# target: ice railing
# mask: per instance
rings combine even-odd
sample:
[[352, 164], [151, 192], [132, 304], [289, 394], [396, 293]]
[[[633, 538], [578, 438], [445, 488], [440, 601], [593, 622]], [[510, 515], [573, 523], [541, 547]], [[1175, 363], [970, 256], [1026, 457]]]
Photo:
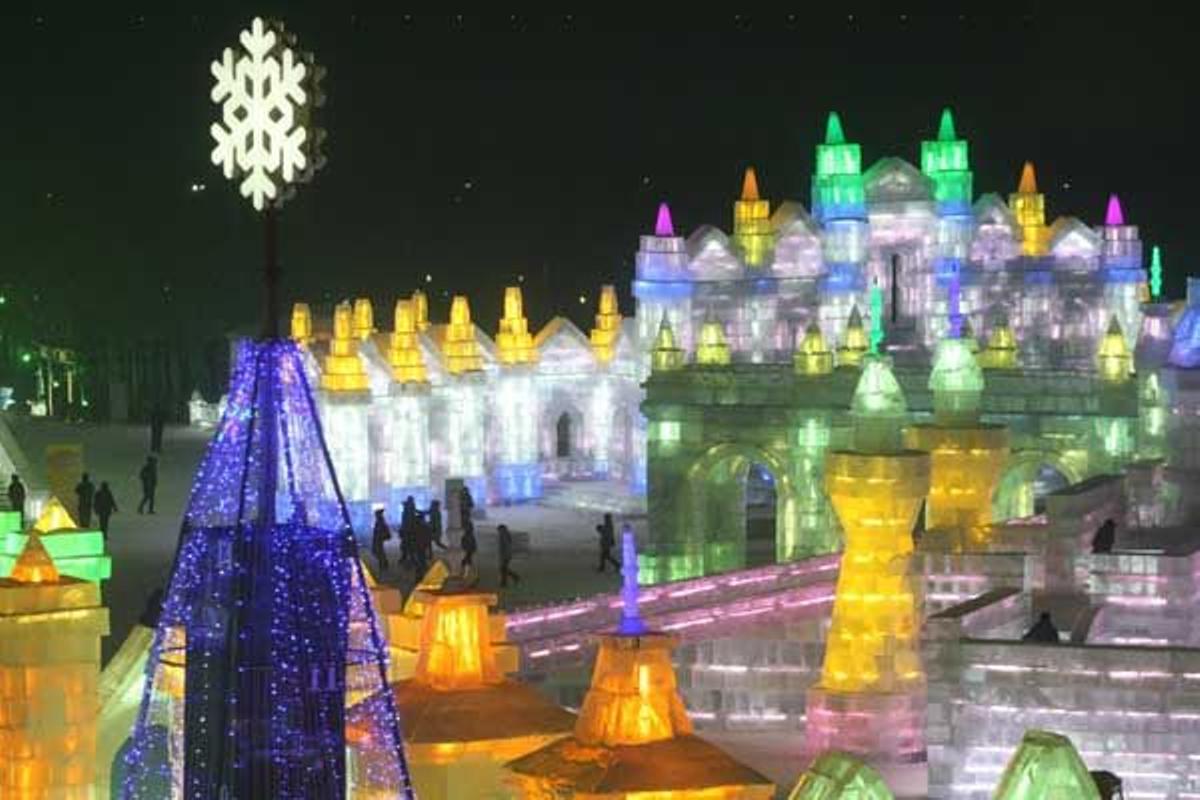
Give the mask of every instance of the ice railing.
[[[762, 621], [772, 614], [787, 614], [807, 611], [826, 613], [832, 603], [841, 554], [832, 554], [798, 561], [643, 587], [638, 604], [648, 627], [690, 640], [710, 636], [716, 628]], [[612, 593], [510, 613], [507, 620], [508, 639], [521, 648], [523, 670], [555, 669], [586, 661], [594, 649], [594, 636], [617, 626], [622, 602], [620, 594]]]

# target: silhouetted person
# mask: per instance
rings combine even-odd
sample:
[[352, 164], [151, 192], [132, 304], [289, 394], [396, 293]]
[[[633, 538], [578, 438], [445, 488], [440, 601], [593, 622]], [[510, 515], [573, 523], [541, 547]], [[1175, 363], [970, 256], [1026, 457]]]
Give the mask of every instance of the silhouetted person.
[[19, 513], [23, 526], [24, 516], [24, 510], [26, 498], [26, 490], [24, 485], [17, 474], [15, 473], [11, 476], [11, 480], [7, 490], [8, 497], [11, 509]]
[[401, 513], [401, 518], [398, 530], [401, 543], [401, 563], [406, 566], [414, 564], [415, 554], [416, 529], [419, 516], [414, 498], [410, 494], [402, 504]]
[[465, 568], [469, 565], [473, 566], [473, 560], [478, 547], [473, 525], [472, 523], [464, 528], [460, 544], [464, 554], [460, 566], [460, 571], [465, 571]]
[[501, 587], [507, 586], [509, 578], [520, 584], [520, 577], [509, 568], [513, 557], [513, 541], [511, 533], [506, 525], [501, 524], [497, 527], [500, 582]]
[[142, 498], [138, 507], [138, 513], [143, 514], [148, 507], [148, 513], [155, 514], [155, 496], [158, 478], [157, 467], [157, 459], [153, 456], [149, 456], [139, 473], [142, 490]]
[[448, 549], [442, 538], [443, 532], [443, 524], [440, 501], [436, 500], [432, 500], [426, 517], [431, 530], [432, 543], [440, 549]]
[[385, 519], [383, 509], [377, 509], [375, 513], [371, 549], [382, 574], [388, 570], [388, 562], [385, 545], [386, 541], [391, 538], [391, 531]]
[[1022, 641], [1049, 643], [1060, 643], [1059, 632], [1052, 620], [1049, 612], [1042, 612], [1037, 621], [1022, 637]]
[[162, 588], [157, 588], [152, 591], [148, 597], [143, 611], [138, 620], [138, 624], [151, 629], [156, 629], [161, 615], [164, 597], [164, 592]]
[[78, 520], [80, 526], [85, 528], [89, 527], [93, 508], [93, 504], [96, 488], [89, 479], [89, 475], [85, 472], [76, 487]]
[[468, 486], [464, 484], [460, 491], [460, 504], [461, 526], [464, 530], [468, 528], [468, 524], [472, 519], [472, 514], [474, 506], [474, 501], [472, 495]]
[[163, 434], [165, 425], [165, 413], [161, 403], [156, 403], [151, 412], [150, 419], [150, 450], [154, 453], [162, 453]]
[[600, 551], [598, 572], [604, 572], [607, 564], [611, 564], [618, 573], [621, 566], [613, 557], [612, 552], [616, 545], [615, 530], [611, 513], [605, 513], [601, 525], [596, 526], [596, 530], [599, 536], [599, 545]]
[[1111, 518], [1106, 520], [1097, 530], [1092, 541], [1092, 552], [1095, 554], [1106, 554], [1112, 552], [1115, 544], [1115, 539], [1116, 527], [1114, 522]]
[[418, 582], [424, 577], [432, 556], [432, 532], [427, 522], [422, 518], [418, 516], [416, 520], [413, 535], [413, 561], [416, 577]]
[[98, 518], [100, 529], [107, 540], [109, 522], [111, 515], [119, 510], [114, 497], [107, 483], [102, 481], [101, 485], [94, 498], [94, 508]]

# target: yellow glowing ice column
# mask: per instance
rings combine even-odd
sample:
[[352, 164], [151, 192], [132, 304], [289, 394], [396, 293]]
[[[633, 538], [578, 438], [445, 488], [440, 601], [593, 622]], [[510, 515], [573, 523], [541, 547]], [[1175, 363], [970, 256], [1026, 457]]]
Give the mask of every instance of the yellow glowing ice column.
[[844, 532], [845, 544], [821, 680], [807, 695], [807, 753], [812, 759], [831, 749], [858, 755], [880, 771], [899, 795], [926, 792], [928, 776], [924, 742], [925, 682], [920, 659], [919, 583], [910, 572], [913, 522], [930, 485], [930, 461], [927, 453], [901, 449], [901, 430], [907, 418], [906, 400], [885, 358], [868, 356], [850, 408], [854, 424], [854, 450], [830, 452], [826, 457], [826, 489]]
[[1010, 195], [1009, 205], [1021, 230], [1022, 240], [1022, 254], [1028, 256], [1046, 255], [1048, 243], [1048, 229], [1045, 223], [1045, 197], [1038, 190], [1034, 168], [1032, 162], [1026, 162], [1023, 168], [1017, 192]]
[[745, 264], [749, 267], [761, 267], [766, 264], [773, 245], [773, 234], [770, 224], [770, 208], [768, 200], [760, 198], [755, 170], [748, 166], [744, 174], [741, 196], [734, 204], [734, 238], [742, 253]]
[[837, 366], [858, 367], [862, 365], [864, 357], [868, 351], [869, 345], [868, 337], [857, 304], [851, 310], [845, 331], [843, 341], [837, 352]]
[[355, 300], [353, 308], [352, 331], [354, 338], [364, 342], [371, 334], [375, 332], [373, 307], [369, 298], [361, 297]]
[[1005, 426], [980, 423], [980, 401], [984, 386], [983, 373], [963, 339], [944, 339], [938, 344], [928, 385], [933, 394], [935, 418], [933, 425], [914, 425], [905, 431], [905, 443], [910, 449], [928, 451], [931, 456], [931, 484], [925, 512], [926, 537], [930, 545], [944, 538], [946, 549], [958, 551], [984, 549], [992, 517], [992, 497], [1009, 454], [1009, 433]]
[[484, 395], [486, 384], [481, 352], [472, 320], [468, 299], [464, 296], [455, 296], [452, 301], [450, 323], [445, 327], [442, 350], [450, 374], [446, 383], [446, 415], [447, 477], [463, 479], [470, 489], [477, 504], [482, 504], [486, 495], [485, 459], [485, 416]]
[[651, 352], [651, 360], [652, 370], [656, 372], [665, 371], [675, 371], [683, 368], [686, 356], [683, 350], [677, 346], [673, 330], [668, 318], [664, 313]]
[[321, 405], [324, 434], [343, 494], [351, 512], [356, 528], [370, 522], [370, 458], [369, 413], [371, 399], [367, 372], [359, 354], [359, 340], [354, 336], [352, 307], [347, 301], [335, 306], [333, 336], [329, 343], [329, 353], [324, 357], [321, 378]]
[[494, 464], [492, 478], [496, 494], [501, 501], [507, 502], [534, 499], [542, 495], [541, 467], [539, 460], [537, 421], [539, 417], [538, 395], [534, 372], [538, 354], [523, 311], [523, 296], [519, 287], [506, 287], [504, 299], [504, 312], [495, 341], [501, 366], [496, 382], [496, 395], [492, 413], [498, 422], [492, 460]]
[[302, 346], [307, 346], [313, 338], [311, 309], [307, 303], [295, 303], [292, 311], [290, 333], [292, 339]]
[[832, 373], [834, 356], [828, 346], [819, 326], [814, 322], [808, 325], [793, 360], [796, 374], [808, 376], [820, 376]]
[[30, 536], [10, 577], [0, 579], [0, 796], [8, 800], [85, 800], [94, 797], [96, 735], [101, 638], [109, 633], [108, 611], [101, 604], [99, 583], [61, 576], [36, 533]]
[[[393, 684], [399, 714], [404, 722], [405, 748], [417, 795], [423, 800], [449, 800], [510, 797], [504, 790], [503, 764], [569, 735], [575, 717], [547, 700], [534, 689], [506, 677], [518, 667], [517, 647], [504, 642], [505, 622], [503, 615], [489, 615], [489, 606], [494, 606], [497, 596], [447, 587], [415, 593], [424, 607], [419, 623], [419, 649], [413, 678]], [[357, 773], [367, 778], [354, 794], [355, 800], [395, 798], [395, 786], [370, 786], [371, 764], [362, 763]], [[357, 734], [357, 708], [349, 711], [351, 739]]]
[[1111, 319], [1108, 329], [1101, 341], [1097, 353], [1097, 367], [1101, 378], [1108, 383], [1121, 384], [1130, 381], [1133, 368], [1133, 358], [1129, 348], [1118, 317], [1114, 314]]
[[585, 433], [585, 446], [591, 457], [591, 471], [594, 477], [607, 477], [612, 466], [610, 462], [615, 404], [613, 383], [607, 374], [612, 367], [621, 330], [621, 318], [615, 286], [606, 285], [601, 288], [598, 312], [595, 318], [595, 326], [590, 333], [591, 348], [600, 366], [589, 401], [588, 424]]
[[406, 497], [413, 496], [420, 506], [431, 500], [431, 486], [429, 440], [430, 387], [411, 300], [400, 299], [396, 302], [394, 314], [394, 329], [390, 339], [387, 354], [393, 381], [390, 388], [391, 405], [387, 455], [384, 472], [388, 490], [388, 506], [393, 515], [397, 514]]
[[416, 323], [417, 331], [422, 333], [426, 331], [430, 326], [428, 314], [428, 299], [424, 292], [420, 290], [415, 290], [410, 298]]
[[710, 316], [702, 326], [695, 354], [695, 364], [714, 367], [725, 366], [731, 364], [731, 355], [722, 324]]
[[979, 355], [979, 364], [985, 369], [1014, 369], [1018, 366], [1017, 353], [1017, 344], [1013, 330], [1006, 316], [993, 327], [986, 346]]

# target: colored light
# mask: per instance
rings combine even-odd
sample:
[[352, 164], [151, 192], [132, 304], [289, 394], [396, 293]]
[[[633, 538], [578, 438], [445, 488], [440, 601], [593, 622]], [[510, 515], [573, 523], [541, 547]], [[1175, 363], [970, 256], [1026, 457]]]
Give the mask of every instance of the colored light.
[[883, 290], [877, 283], [872, 286], [869, 299], [871, 322], [869, 351], [873, 354], [878, 354], [884, 338], [883, 323], [884, 312], [883, 305]]
[[864, 355], [868, 352], [869, 344], [867, 335], [859, 309], [855, 306], [851, 311], [842, 343], [837, 352], [839, 366], [860, 366]]
[[667, 204], [664, 202], [659, 205], [655, 227], [655, 235], [659, 237], [674, 237], [674, 228], [670, 210]]
[[622, 528], [622, 564], [621, 571], [623, 580], [621, 596], [622, 600], [622, 612], [618, 630], [621, 635], [640, 636], [647, 633], [647, 628], [641, 618], [639, 610], [639, 597], [638, 566], [635, 535], [631, 526], [625, 523]]
[[210, 98], [222, 107], [221, 120], [209, 128], [215, 143], [211, 156], [213, 164], [221, 167], [226, 178], [240, 180], [240, 194], [251, 199], [256, 211], [284, 202], [287, 186], [307, 180], [322, 163], [317, 151], [321, 136], [310, 127], [309, 118], [319, 99], [315, 84], [320, 72], [311, 63], [311, 59], [287, 46], [291, 38], [280, 23], [254, 18], [249, 29], [240, 33], [238, 52], [226, 47], [220, 60], [210, 65], [215, 82]]
[[827, 344], [820, 327], [814, 322], [807, 326], [801, 343], [794, 357], [794, 368], [797, 374], [816, 376], [832, 373], [834, 356]]
[[699, 343], [696, 349], [695, 360], [697, 364], [711, 366], [721, 366], [730, 364], [731, 360], [730, 351], [725, 337], [724, 328], [720, 322], [710, 318], [704, 324], [701, 329]]
[[[604, 285], [601, 290], [598, 313], [595, 318], [595, 326], [591, 331], [589, 337], [593, 353], [601, 363], [609, 363], [615, 355], [617, 339], [620, 333], [621, 318], [615, 286], [611, 285]], [[587, 300], [584, 296], [580, 300]]]
[[29, 364], [32, 360], [32, 354], [28, 352], [23, 352], [21, 355], [21, 359], [22, 363]]
[[1107, 205], [1104, 224], [1107, 226], [1124, 226], [1125, 223], [1122, 208], [1117, 194], [1110, 194]]
[[1133, 366], [1133, 360], [1130, 352], [1118, 318], [1113, 315], [1106, 333], [1101, 341], [1097, 354], [1098, 367], [1101, 377], [1106, 381], [1114, 383], [1123, 383], [1129, 380]]
[[1020, 746], [1010, 760], [993, 795], [996, 800], [1043, 800], [1043, 798], [1068, 797], [1078, 800], [1101, 800], [1096, 783], [1070, 740], [1063, 736], [1045, 731], [1031, 730], [1025, 733]]
[[1163, 271], [1160, 246], [1156, 245], [1152, 249], [1150, 272], [1150, 282], [1151, 296], [1156, 300], [1161, 296]]
[[665, 313], [662, 318], [651, 355], [652, 371], [671, 371], [681, 369], [684, 363], [685, 354], [676, 344], [673, 330]]

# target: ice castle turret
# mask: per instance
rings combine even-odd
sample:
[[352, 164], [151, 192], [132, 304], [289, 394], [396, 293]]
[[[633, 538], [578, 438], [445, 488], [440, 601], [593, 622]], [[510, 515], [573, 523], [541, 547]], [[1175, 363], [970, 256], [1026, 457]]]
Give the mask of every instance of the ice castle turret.
[[311, 342], [313, 337], [311, 309], [307, 303], [295, 303], [292, 312], [290, 330], [290, 335], [292, 339], [302, 346]]
[[937, 138], [921, 142], [921, 171], [933, 181], [938, 220], [933, 268], [934, 286], [930, 287], [930, 296], [937, 308], [944, 304], [945, 313], [925, 327], [927, 344], [946, 332], [957, 337], [962, 314], [971, 310], [975, 304], [971, 301], [978, 293], [973, 287], [976, 282], [974, 272], [968, 269], [968, 257], [975, 224], [972, 208], [973, 176], [969, 166], [967, 141], [957, 138], [951, 109], [947, 108], [942, 111]]
[[1009, 204], [1021, 232], [1021, 253], [1026, 256], [1041, 256], [1046, 254], [1049, 234], [1045, 219], [1045, 197], [1038, 190], [1034, 166], [1031, 161], [1024, 163], [1017, 191], [1010, 195]]
[[825, 462], [826, 490], [844, 530], [845, 543], [821, 679], [808, 693], [806, 751], [810, 759], [834, 749], [860, 756], [877, 769], [898, 794], [923, 796], [927, 791], [928, 776], [925, 741], [925, 679], [920, 658], [919, 583], [910, 572], [913, 522], [930, 486], [930, 459], [927, 453], [902, 449], [901, 430], [907, 419], [907, 401], [885, 357], [867, 357], [852, 402], [854, 449], [829, 452]]
[[716, 366], [722, 366], [730, 364], [731, 360], [730, 351], [725, 335], [724, 328], [720, 322], [710, 316], [704, 323], [701, 329], [700, 339], [695, 352], [695, 361], [697, 365]]
[[1114, 314], [1111, 318], [1107, 331], [1097, 351], [1098, 370], [1101, 378], [1109, 383], [1125, 383], [1130, 379], [1133, 366], [1133, 359], [1125, 338], [1118, 316]]
[[676, 235], [670, 209], [666, 203], [661, 203], [658, 209], [654, 234], [640, 236], [640, 246], [635, 258], [636, 275], [633, 285], [640, 342], [652, 341], [664, 316], [668, 319], [682, 350], [690, 351], [693, 345], [692, 322], [691, 318], [693, 286], [688, 266], [688, 254], [683, 237]]
[[467, 297], [460, 295], [452, 298], [450, 323], [442, 330], [443, 342], [442, 349], [450, 375], [446, 387], [446, 463], [447, 477], [463, 479], [475, 497], [486, 497], [485, 466], [485, 407], [486, 377], [482, 367], [482, 357]]
[[388, 412], [386, 416], [386, 439], [387, 455], [382, 464], [386, 473], [387, 505], [395, 519], [405, 499], [412, 495], [422, 506], [428, 502], [431, 466], [429, 439], [431, 390], [427, 368], [421, 349], [414, 304], [411, 299], [400, 299], [395, 303], [393, 332], [390, 337], [387, 354], [393, 380], [390, 387]]
[[370, 300], [364, 296], [355, 300], [353, 308], [352, 333], [355, 338], [364, 341], [375, 331], [374, 322], [373, 306]]
[[756, 268], [764, 266], [768, 261], [773, 242], [773, 233], [771, 228], [769, 201], [760, 197], [754, 167], [747, 167], [744, 175], [741, 195], [734, 205], [734, 238], [741, 252], [743, 260], [747, 267]]
[[1146, 273], [1142, 266], [1142, 247], [1137, 227], [1127, 224], [1119, 198], [1115, 193], [1109, 196], [1103, 227], [1101, 228], [1102, 240], [1101, 266], [1103, 271], [1104, 305], [1108, 316], [1117, 316], [1130, 348], [1135, 346], [1141, 319], [1141, 303], [1146, 290]]
[[500, 321], [496, 344], [501, 364], [496, 384], [495, 415], [498, 426], [499, 440], [493, 472], [496, 494], [504, 503], [541, 497], [542, 485], [538, 446], [539, 395], [533, 368], [537, 354], [523, 309], [523, 296], [519, 286], [506, 287], [504, 299], [504, 315]]
[[869, 232], [860, 145], [846, 141], [840, 118], [836, 112], [831, 112], [827, 120], [825, 141], [817, 146], [816, 171], [812, 180], [812, 215], [823, 227], [822, 248], [825, 265], [825, 275], [822, 282], [820, 317], [825, 330], [836, 330], [849, 315], [855, 304], [864, 300], [865, 279], [864, 267], [867, 257]]
[[833, 353], [828, 346], [819, 326], [814, 323], [810, 323], [805, 330], [803, 337], [794, 356], [794, 368], [797, 374], [812, 376], [828, 375], [833, 369]]
[[369, 420], [371, 401], [369, 379], [360, 352], [360, 342], [354, 333], [354, 315], [350, 302], [341, 302], [334, 310], [333, 335], [328, 344], [328, 352], [323, 361], [321, 416], [330, 454], [336, 469], [345, 501], [356, 524], [363, 525], [370, 516], [370, 443]]
[[905, 432], [905, 443], [912, 449], [930, 453], [930, 489], [925, 508], [926, 542], [935, 548], [955, 551], [983, 549], [992, 519], [992, 497], [1009, 456], [1009, 433], [1005, 426], [980, 423], [981, 399], [984, 387], [983, 373], [965, 340], [948, 338], [939, 342], [928, 384], [933, 395], [934, 423], [911, 426]]
[[651, 354], [653, 372], [681, 370], [685, 362], [685, 354], [682, 349], [677, 346], [671, 325], [665, 314], [661, 321]]
[[590, 333], [590, 341], [594, 355], [603, 364], [611, 361], [615, 352], [616, 342], [620, 332], [621, 319], [615, 285], [603, 285], [600, 294], [598, 312], [595, 318], [595, 324]]
[[838, 366], [844, 366], [859, 367], [869, 348], [868, 336], [863, 324], [862, 318], [857, 307], [853, 305], [846, 327], [842, 342], [837, 351], [837, 360]]

